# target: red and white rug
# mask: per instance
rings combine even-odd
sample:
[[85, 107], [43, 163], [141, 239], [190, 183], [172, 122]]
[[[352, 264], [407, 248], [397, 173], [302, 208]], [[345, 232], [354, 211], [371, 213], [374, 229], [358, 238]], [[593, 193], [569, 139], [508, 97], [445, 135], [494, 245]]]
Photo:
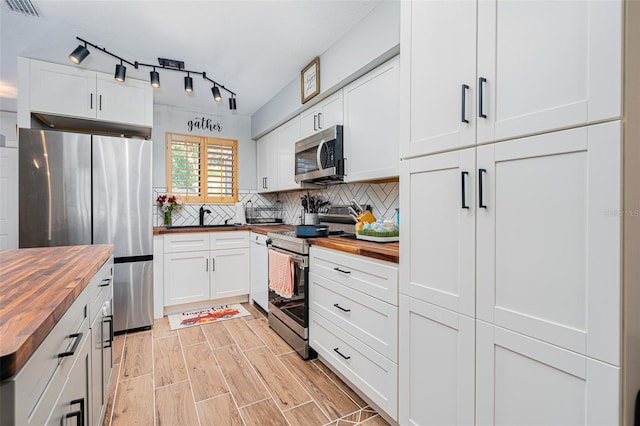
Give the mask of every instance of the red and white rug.
[[172, 330], [226, 320], [251, 315], [246, 309], [239, 304], [232, 304], [230, 305], [225, 305], [192, 311], [169, 315], [168, 318]]

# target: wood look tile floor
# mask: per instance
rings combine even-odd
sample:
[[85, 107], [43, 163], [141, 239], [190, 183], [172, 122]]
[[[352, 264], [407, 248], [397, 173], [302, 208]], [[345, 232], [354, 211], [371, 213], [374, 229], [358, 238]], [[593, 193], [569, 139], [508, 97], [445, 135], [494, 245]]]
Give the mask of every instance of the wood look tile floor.
[[332, 426], [355, 425], [375, 426], [389, 424], [339, 378], [318, 360], [304, 361], [270, 328], [264, 315], [251, 305], [244, 303], [251, 315], [236, 319], [171, 331], [166, 317], [156, 321], [152, 330], [119, 335], [114, 338], [114, 370], [103, 426], [138, 425], [247, 425]]

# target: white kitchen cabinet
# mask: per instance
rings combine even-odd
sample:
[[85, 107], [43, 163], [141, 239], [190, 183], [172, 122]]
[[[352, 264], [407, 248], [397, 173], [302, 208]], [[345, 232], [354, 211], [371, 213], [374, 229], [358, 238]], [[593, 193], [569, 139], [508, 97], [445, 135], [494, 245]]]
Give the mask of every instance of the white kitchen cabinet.
[[164, 255], [165, 306], [181, 304], [206, 300], [210, 299], [209, 273], [210, 263], [209, 256], [210, 252], [208, 250], [201, 251], [170, 253]]
[[475, 323], [474, 319], [401, 294], [400, 299], [400, 325], [399, 329], [400, 351], [399, 374], [399, 425], [474, 425], [475, 389]]
[[249, 294], [249, 279], [250, 271], [249, 248], [239, 248], [241, 249], [211, 250], [210, 292], [209, 299], [217, 299], [227, 297]]
[[268, 236], [252, 232], [250, 236], [250, 262], [251, 266], [250, 283], [250, 299], [268, 312], [268, 249], [266, 245], [267, 237]]
[[295, 180], [295, 143], [300, 140], [300, 117], [297, 116], [281, 126], [277, 130], [277, 176], [277, 189], [281, 191], [297, 189], [301, 187]]
[[345, 163], [345, 181], [348, 182], [386, 178], [398, 176], [399, 154], [399, 57], [397, 56], [343, 88], [344, 117]]
[[31, 112], [59, 115], [149, 127], [153, 126], [153, 89], [145, 82], [133, 79], [128, 79], [122, 83], [115, 81], [112, 75], [42, 61], [30, 60], [29, 99]]
[[478, 54], [477, 77], [486, 79], [483, 89], [483, 111], [487, 117], [477, 119], [477, 143], [515, 137], [619, 117], [621, 113], [622, 73], [622, 0], [604, 1], [595, 0], [573, 1], [517, 2], [505, 0], [478, 1]]
[[620, 416], [619, 401], [620, 369], [615, 367], [493, 325], [477, 321], [477, 354], [476, 358], [477, 412], [476, 422], [480, 425], [508, 424], [526, 424], [591, 425], [610, 425], [619, 424]]
[[487, 207], [477, 209], [477, 317], [485, 321], [614, 365], [620, 365], [620, 240], [621, 222], [616, 210], [621, 203], [620, 122], [611, 122], [479, 147], [477, 151], [478, 189], [483, 195], [477, 202]]
[[278, 144], [276, 131], [275, 130], [257, 140], [257, 190], [260, 192], [269, 192], [277, 189], [277, 180], [278, 176], [277, 171], [277, 150]]
[[300, 135], [301, 139], [305, 138], [326, 129], [336, 125], [343, 124], [343, 92], [340, 90], [300, 114], [300, 120], [301, 130]]
[[505, 0], [483, 1], [423, 1], [401, 2], [401, 43], [403, 47], [401, 89], [403, 100], [401, 114], [401, 157], [410, 157], [487, 142], [540, 133], [617, 117], [621, 114], [622, 1], [606, 1], [588, 0], [576, 2], [555, 1], [522, 3]]
[[401, 44], [402, 48], [401, 63], [401, 157], [413, 156], [475, 144], [476, 50], [477, 6], [476, 1], [441, 1], [401, 1]]
[[475, 316], [475, 228], [476, 224], [475, 201], [475, 148], [427, 156], [403, 162], [400, 182], [402, 214], [400, 256], [408, 261], [403, 263], [400, 272], [400, 292], [415, 298], [471, 317]]

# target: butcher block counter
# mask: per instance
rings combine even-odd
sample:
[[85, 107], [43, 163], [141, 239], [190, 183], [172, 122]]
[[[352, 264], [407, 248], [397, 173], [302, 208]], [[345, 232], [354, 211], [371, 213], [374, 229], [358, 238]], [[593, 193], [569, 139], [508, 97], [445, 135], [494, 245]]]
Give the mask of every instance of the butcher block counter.
[[325, 238], [311, 238], [308, 240], [309, 244], [317, 246], [341, 251], [349, 253], [377, 259], [397, 263], [399, 263], [399, 242], [383, 243], [372, 242], [363, 240], [346, 238], [336, 236]]
[[0, 332], [0, 379], [4, 380], [15, 375], [29, 359], [76, 299], [81, 294], [92, 278], [113, 253], [114, 245], [76, 246], [36, 248], [0, 251]]

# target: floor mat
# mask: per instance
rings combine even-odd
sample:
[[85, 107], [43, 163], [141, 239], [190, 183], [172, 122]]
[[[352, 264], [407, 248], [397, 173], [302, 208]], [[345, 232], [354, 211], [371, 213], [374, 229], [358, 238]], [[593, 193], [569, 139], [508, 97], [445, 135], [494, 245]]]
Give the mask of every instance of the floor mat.
[[239, 304], [233, 304], [229, 305], [225, 305], [198, 310], [174, 314], [168, 316], [170, 326], [172, 330], [198, 325], [246, 316], [251, 314], [246, 309]]

